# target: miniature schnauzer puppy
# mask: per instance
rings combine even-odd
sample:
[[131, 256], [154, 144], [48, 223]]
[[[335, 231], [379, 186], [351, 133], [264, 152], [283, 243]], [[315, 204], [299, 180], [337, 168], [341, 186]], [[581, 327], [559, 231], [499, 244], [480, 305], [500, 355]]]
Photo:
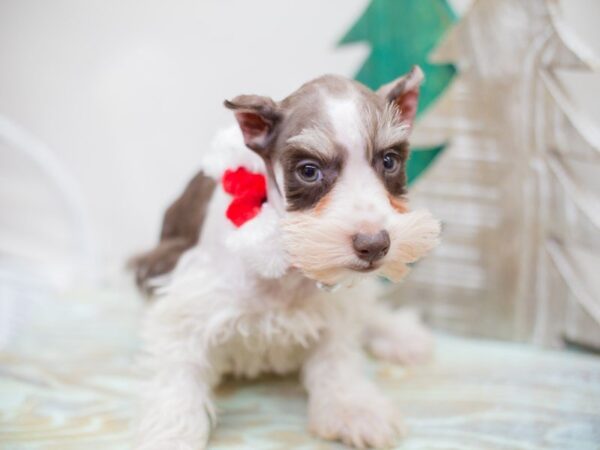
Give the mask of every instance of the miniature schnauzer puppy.
[[298, 371], [308, 394], [308, 427], [315, 436], [359, 447], [391, 446], [403, 433], [402, 421], [394, 406], [361, 371], [362, 345], [378, 357], [405, 364], [426, 358], [432, 348], [431, 336], [417, 318], [401, 311], [391, 311], [375, 301], [382, 284], [378, 276], [397, 282], [407, 274], [407, 265], [426, 255], [437, 243], [441, 226], [427, 211], [410, 211], [405, 198], [408, 139], [416, 113], [422, 72], [417, 66], [405, 75], [374, 92], [358, 82], [330, 74], [308, 82], [280, 102], [258, 95], [242, 95], [224, 103], [237, 118], [237, 125], [220, 133], [200, 161], [202, 171], [190, 183], [180, 198], [167, 210], [159, 247], [136, 260], [138, 282], [147, 287], [162, 276], [159, 298], [150, 306], [143, 330], [147, 362], [153, 374], [145, 395], [137, 436], [137, 450], [198, 450], [206, 447], [216, 416], [212, 391], [226, 373], [250, 378], [266, 372], [282, 374]]

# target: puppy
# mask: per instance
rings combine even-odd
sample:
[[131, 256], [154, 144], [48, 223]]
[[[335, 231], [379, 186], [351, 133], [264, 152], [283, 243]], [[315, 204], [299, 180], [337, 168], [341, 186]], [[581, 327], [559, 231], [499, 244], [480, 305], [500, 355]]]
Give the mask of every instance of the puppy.
[[440, 225], [427, 211], [409, 211], [405, 200], [408, 139], [416, 113], [422, 72], [417, 66], [405, 75], [374, 92], [356, 81], [329, 75], [310, 81], [280, 102], [258, 95], [242, 95], [224, 103], [236, 117], [238, 125], [220, 133], [201, 161], [202, 170], [166, 214], [159, 247], [136, 260], [138, 282], [147, 287], [162, 274], [159, 298], [148, 310], [143, 331], [148, 368], [153, 373], [142, 407], [136, 445], [138, 450], [196, 450], [205, 448], [217, 417], [211, 392], [226, 373], [250, 378], [266, 372], [281, 374], [298, 371], [308, 394], [308, 426], [313, 435], [359, 447], [390, 447], [403, 432], [402, 421], [394, 406], [361, 371], [362, 344], [379, 357], [398, 362], [412, 362], [428, 356], [432, 338], [416, 318], [403, 312], [389, 311], [375, 301], [382, 284], [377, 275], [397, 282], [408, 272], [407, 265], [422, 257], [437, 244]]

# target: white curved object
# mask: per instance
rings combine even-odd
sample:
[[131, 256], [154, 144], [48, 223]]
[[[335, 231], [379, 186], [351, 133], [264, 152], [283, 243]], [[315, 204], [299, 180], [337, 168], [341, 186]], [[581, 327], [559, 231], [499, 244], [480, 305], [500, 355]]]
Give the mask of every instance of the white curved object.
[[23, 154], [42, 171], [55, 186], [65, 207], [72, 228], [75, 252], [78, 267], [73, 270], [90, 280], [96, 279], [96, 250], [93, 237], [92, 226], [87, 214], [85, 202], [80, 192], [80, 187], [48, 146], [5, 117], [0, 114], [0, 142], [11, 148], [19, 151]]

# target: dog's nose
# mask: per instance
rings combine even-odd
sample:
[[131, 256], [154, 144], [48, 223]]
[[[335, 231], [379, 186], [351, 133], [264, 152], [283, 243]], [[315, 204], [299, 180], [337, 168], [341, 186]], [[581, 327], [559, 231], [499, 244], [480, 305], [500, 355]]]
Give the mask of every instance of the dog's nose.
[[386, 230], [382, 230], [375, 234], [358, 233], [354, 235], [352, 239], [353, 247], [357, 256], [361, 259], [372, 263], [381, 259], [387, 254], [390, 246], [390, 238], [388, 233]]

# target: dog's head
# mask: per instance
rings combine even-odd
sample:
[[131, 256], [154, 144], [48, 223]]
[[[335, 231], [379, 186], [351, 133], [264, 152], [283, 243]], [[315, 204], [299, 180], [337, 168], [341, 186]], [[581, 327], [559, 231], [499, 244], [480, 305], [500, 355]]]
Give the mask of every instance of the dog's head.
[[408, 139], [417, 110], [419, 86], [423, 78], [422, 70], [416, 67], [408, 73], [374, 92], [360, 83], [337, 76], [323, 76], [308, 83], [280, 102], [262, 96], [243, 95], [225, 103], [235, 114], [247, 146], [263, 158], [269, 172], [269, 201], [280, 200], [285, 211], [282, 223], [283, 242], [292, 264], [309, 277], [327, 284], [336, 283], [349, 274], [377, 272], [396, 282], [406, 273], [406, 263], [415, 261], [435, 245], [440, 226], [427, 212], [408, 212], [404, 196], [406, 192], [406, 164], [409, 150]]

